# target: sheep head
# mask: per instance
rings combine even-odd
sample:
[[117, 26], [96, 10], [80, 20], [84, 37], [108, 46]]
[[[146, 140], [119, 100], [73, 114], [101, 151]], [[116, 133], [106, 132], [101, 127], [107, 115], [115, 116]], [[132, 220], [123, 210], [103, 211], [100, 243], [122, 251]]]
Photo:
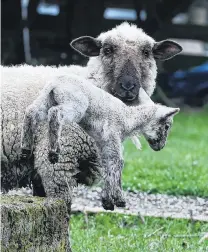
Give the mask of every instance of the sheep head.
[[143, 30], [125, 22], [109, 31], [101, 33], [97, 38], [86, 36], [75, 39], [71, 43], [72, 48], [73, 48], [84, 56], [91, 57], [88, 63], [88, 65], [94, 72], [99, 74], [102, 81], [100, 87], [117, 97], [126, 103], [130, 104], [138, 103], [138, 98], [140, 87], [144, 88], [148, 95], [151, 96], [155, 88], [156, 83], [155, 83], [157, 72], [156, 60], [166, 60], [173, 57], [182, 51], [182, 47], [174, 41], [168, 40], [157, 42], [152, 38], [146, 34]]

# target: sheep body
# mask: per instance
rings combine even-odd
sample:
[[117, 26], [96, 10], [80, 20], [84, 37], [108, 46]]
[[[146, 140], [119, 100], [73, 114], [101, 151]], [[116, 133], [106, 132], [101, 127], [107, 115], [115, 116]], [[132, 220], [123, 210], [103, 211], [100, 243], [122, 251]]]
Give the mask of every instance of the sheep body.
[[[48, 119], [49, 133], [49, 160], [53, 163], [57, 162], [61, 147], [59, 141], [63, 122], [76, 122], [95, 140], [102, 156], [102, 164], [106, 172], [103, 205], [107, 209], [113, 209], [114, 205], [119, 206], [124, 206], [125, 202], [123, 198], [121, 187], [121, 171], [123, 167], [122, 146], [122, 142], [125, 138], [133, 135], [142, 133], [151, 144], [150, 145], [154, 149], [159, 150], [164, 147], [168, 132], [168, 130], [163, 130], [163, 125], [171, 123], [172, 116], [177, 113], [179, 109], [168, 108], [163, 106], [154, 104], [142, 88], [140, 92], [140, 102], [144, 103], [148, 101], [148, 105], [133, 106], [129, 107], [121, 101], [108, 93], [82, 78], [75, 75], [69, 76], [61, 76], [56, 78], [46, 85], [36, 100], [27, 108], [23, 125], [22, 150], [32, 150], [33, 141], [31, 141], [36, 134], [36, 129], [40, 122]], [[151, 127], [156, 124], [158, 127]], [[171, 113], [169, 117], [167, 113]]]
[[[37, 136], [35, 140], [36, 148], [34, 151], [34, 157], [24, 163], [20, 162], [19, 157], [20, 153], [21, 131], [24, 116], [24, 112], [27, 106], [33, 102], [38, 96], [39, 91], [43, 88], [43, 84], [45, 80], [46, 75], [41, 76], [41, 68], [51, 74], [51, 68], [43, 67], [36, 67], [22, 66], [18, 67], [1, 67], [2, 75], [3, 76], [2, 85], [1, 120], [2, 133], [1, 164], [2, 162], [1, 185], [3, 190], [7, 191], [12, 188], [24, 186], [28, 184], [28, 179], [32, 180], [34, 188], [34, 194], [41, 196], [45, 195], [49, 196], [54, 195], [57, 190], [57, 195], [62, 197], [69, 197], [70, 193], [61, 193], [69, 189], [65, 180], [59, 188], [60, 192], [58, 194], [57, 185], [52, 182], [55, 174], [59, 173], [53, 170], [57, 170], [65, 169], [68, 177], [74, 177], [78, 182], [89, 185], [93, 184], [96, 179], [100, 177], [100, 169], [101, 167], [99, 154], [94, 140], [87, 135], [78, 125], [74, 124], [70, 126], [64, 125], [61, 139], [61, 144], [63, 151], [62, 163], [57, 164], [54, 166], [49, 163], [47, 159], [48, 149], [47, 151], [48, 143], [47, 126], [42, 123], [39, 127]], [[41, 81], [36, 83], [36, 77], [40, 74]]]

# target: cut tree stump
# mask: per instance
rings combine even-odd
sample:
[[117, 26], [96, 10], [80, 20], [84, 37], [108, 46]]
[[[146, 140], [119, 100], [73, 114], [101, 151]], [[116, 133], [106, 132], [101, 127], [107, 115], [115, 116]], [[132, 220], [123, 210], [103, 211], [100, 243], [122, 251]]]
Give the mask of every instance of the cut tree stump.
[[11, 252], [16, 251], [23, 252], [45, 252], [43, 251], [52, 252], [70, 252], [69, 233], [68, 235], [69, 227], [69, 217], [66, 205], [63, 200], [28, 196], [13, 196], [1, 195], [1, 252]]

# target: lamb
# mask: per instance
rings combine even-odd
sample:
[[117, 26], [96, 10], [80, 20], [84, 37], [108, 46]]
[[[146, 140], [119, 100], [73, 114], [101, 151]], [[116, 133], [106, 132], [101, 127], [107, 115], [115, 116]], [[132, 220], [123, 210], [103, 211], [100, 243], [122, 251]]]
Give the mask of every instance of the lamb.
[[37, 128], [40, 122], [48, 120], [49, 134], [49, 159], [52, 164], [58, 162], [58, 157], [61, 152], [61, 147], [59, 141], [63, 122], [69, 123], [76, 122], [95, 140], [101, 154], [102, 164], [106, 176], [104, 180], [105, 184], [102, 197], [102, 202], [105, 209], [113, 210], [115, 205], [119, 207], [125, 207], [125, 202], [121, 187], [121, 172], [123, 167], [122, 146], [122, 141], [126, 138], [136, 134], [143, 134], [151, 147], [155, 150], [159, 150], [164, 147], [169, 130], [174, 115], [179, 112], [179, 108], [170, 108], [160, 105], [154, 104], [141, 87], [139, 98], [142, 105], [134, 106], [128, 106], [118, 99], [103, 90], [75, 75], [69, 76], [60, 76], [54, 79], [41, 91], [39, 96], [26, 110], [22, 131], [21, 147], [23, 155], [30, 155], [34, 145], [34, 137], [36, 134]]
[[[63, 151], [60, 155], [60, 162], [55, 165], [51, 165], [47, 158], [48, 152], [47, 148], [48, 144], [47, 125], [40, 125], [38, 134], [35, 140], [36, 148], [33, 156], [26, 162], [20, 162], [20, 149], [21, 131], [25, 110], [37, 97], [39, 92], [43, 87], [43, 82], [36, 83], [36, 85], [32, 85], [33, 81], [27, 83], [25, 80], [36, 80], [40, 68], [33, 68], [33, 76], [31, 72], [26, 72], [23, 66], [19, 67], [1, 67], [2, 78], [1, 122], [1, 137], [2, 141], [1, 154], [1, 183], [2, 191], [5, 192], [13, 188], [24, 187], [32, 182], [33, 188], [33, 194], [37, 196], [58, 197], [65, 199], [70, 209], [70, 194], [68, 190], [72, 190], [72, 185], [79, 183], [87, 185], [91, 185], [97, 181], [102, 175], [100, 156], [94, 140], [85, 133], [77, 124], [67, 125], [63, 125], [62, 135], [60, 139], [61, 147]], [[57, 181], [61, 171], [66, 170], [66, 180], [61, 184], [54, 180], [54, 174]]]

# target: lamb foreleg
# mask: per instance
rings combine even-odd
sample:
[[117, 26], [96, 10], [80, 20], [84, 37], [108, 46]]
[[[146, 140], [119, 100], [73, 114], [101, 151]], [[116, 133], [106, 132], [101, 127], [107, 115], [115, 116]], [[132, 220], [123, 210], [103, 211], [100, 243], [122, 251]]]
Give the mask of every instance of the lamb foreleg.
[[114, 210], [114, 205], [118, 206], [119, 207], [125, 207], [125, 200], [123, 195], [122, 188], [121, 180], [123, 164], [122, 151], [122, 147], [121, 142], [119, 138], [118, 139], [111, 137], [109, 141], [105, 143], [101, 149], [102, 157], [102, 163], [104, 167], [105, 170], [104, 187], [102, 194], [102, 201], [103, 207], [107, 210]]

